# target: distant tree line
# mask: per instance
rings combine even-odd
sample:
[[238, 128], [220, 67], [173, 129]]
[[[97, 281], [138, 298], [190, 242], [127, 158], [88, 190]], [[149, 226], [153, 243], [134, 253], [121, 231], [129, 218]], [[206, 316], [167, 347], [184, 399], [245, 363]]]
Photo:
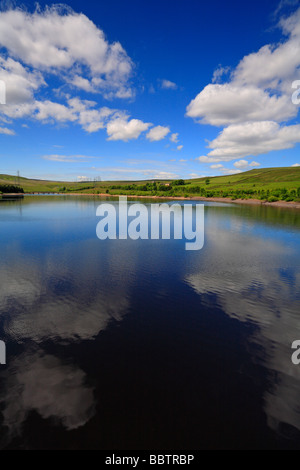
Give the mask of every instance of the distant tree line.
[[118, 194], [126, 194], [127, 191], [130, 194], [140, 194], [145, 192], [150, 195], [181, 196], [199, 196], [207, 198], [218, 197], [236, 199], [244, 199], [253, 198], [273, 202], [281, 200], [286, 201], [298, 201], [300, 198], [300, 188], [291, 189], [283, 188], [275, 188], [267, 189], [256, 187], [256, 183], [250, 188], [243, 189], [236, 187], [232, 187], [226, 188], [226, 186], [219, 188], [212, 188], [211, 181], [206, 179], [205, 186], [192, 184], [183, 180], [177, 180], [169, 183], [152, 182], [148, 182], [144, 184], [113, 185], [109, 187], [109, 190], [118, 190]]
[[300, 188], [294, 189], [289, 190], [285, 188], [273, 189], [256, 189], [254, 184], [253, 190], [252, 188], [246, 189], [233, 188], [227, 189], [220, 189], [218, 188], [209, 190], [203, 187], [199, 186], [190, 186], [188, 189], [188, 193], [198, 195], [209, 198], [212, 197], [219, 197], [235, 199], [256, 198], [262, 200], [268, 200], [269, 202], [273, 202], [281, 200], [288, 201], [286, 202], [297, 200], [300, 198]]
[[11, 193], [24, 193], [24, 189], [19, 186], [9, 185], [0, 185], [0, 193], [8, 194]]

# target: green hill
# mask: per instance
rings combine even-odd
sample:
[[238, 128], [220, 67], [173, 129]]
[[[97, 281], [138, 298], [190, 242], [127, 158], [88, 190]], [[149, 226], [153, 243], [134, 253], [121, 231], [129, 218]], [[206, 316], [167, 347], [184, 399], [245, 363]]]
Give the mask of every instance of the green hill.
[[229, 197], [233, 199], [242, 198], [255, 198], [272, 201], [280, 200], [293, 201], [300, 201], [300, 167], [256, 169], [235, 175], [210, 177], [196, 179], [171, 181], [167, 180], [144, 181], [84, 182], [79, 183], [38, 180], [6, 175], [0, 175], [0, 191], [2, 185], [18, 185], [23, 188], [25, 193], [39, 192], [48, 193], [70, 193], [74, 192], [99, 194], [104, 193], [115, 195], [119, 194], [128, 195], [186, 196], [219, 197]]

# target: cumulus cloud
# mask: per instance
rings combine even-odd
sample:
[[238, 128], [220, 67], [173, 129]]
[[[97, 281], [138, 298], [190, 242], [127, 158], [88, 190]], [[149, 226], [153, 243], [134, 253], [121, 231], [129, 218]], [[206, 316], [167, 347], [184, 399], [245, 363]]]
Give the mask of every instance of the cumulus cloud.
[[228, 126], [220, 133], [218, 137], [209, 144], [209, 148], [214, 149], [207, 154], [208, 162], [230, 161], [239, 158], [254, 155], [265, 154], [273, 150], [290, 149], [298, 142], [300, 142], [300, 125], [281, 126], [275, 122], [269, 121], [264, 122], [253, 122]]
[[178, 143], [179, 141], [178, 139], [179, 133], [172, 133], [170, 137], [170, 141], [174, 143]]
[[214, 170], [217, 170], [225, 175], [233, 175], [237, 174], [242, 173], [242, 169], [229, 169], [225, 167], [221, 164], [212, 164], [214, 165], [210, 165], [210, 168]]
[[86, 176], [77, 176], [77, 180], [80, 182], [85, 182], [90, 181], [90, 178]]
[[145, 123], [141, 120], [135, 119], [128, 120], [128, 118], [124, 117], [119, 117], [112, 120], [107, 124], [107, 128], [108, 140], [112, 141], [121, 140], [126, 142], [130, 140], [138, 138], [142, 132], [147, 131], [151, 124], [149, 123]]
[[205, 156], [201, 156], [199, 157], [198, 157], [194, 160], [198, 160], [201, 163], [213, 163], [214, 161], [215, 160], [208, 158], [210, 157]]
[[150, 170], [144, 170], [142, 171], [145, 176], [152, 179], [163, 179], [161, 180], [170, 179], [175, 179], [179, 177], [179, 175], [175, 173], [167, 171], [163, 171], [148, 169]]
[[163, 79], [161, 82], [161, 88], [164, 89], [169, 89], [176, 90], [177, 88], [177, 84], [169, 80]]
[[221, 171], [226, 175], [233, 175], [242, 173], [242, 170], [228, 169], [224, 167]]
[[99, 109], [93, 109], [96, 103], [92, 101], [85, 100], [81, 100], [78, 98], [72, 98], [68, 100], [68, 104], [73, 112], [77, 113], [79, 123], [83, 128], [85, 130], [90, 133], [96, 132], [100, 129], [103, 129], [108, 121], [112, 116], [116, 117], [120, 115], [120, 111], [115, 110], [107, 107], [103, 107]]
[[233, 75], [234, 81], [241, 84], [252, 84], [260, 87], [283, 90], [290, 89], [290, 82], [293, 80], [300, 65], [300, 58], [299, 54], [300, 48], [299, 40], [300, 36], [300, 8], [298, 11], [289, 17], [280, 21], [280, 26], [284, 35], [288, 36], [287, 40], [276, 45], [267, 45], [261, 48], [257, 53], [253, 53], [245, 57], [239, 64]]
[[[137, 168], [109, 167], [94, 168], [96, 171], [106, 175], [105, 179], [113, 180], [117, 179], [118, 181], [122, 176], [126, 175], [126, 179], [137, 180], [146, 179], [177, 179], [181, 176], [177, 173], [173, 172], [169, 170], [169, 165], [166, 165], [167, 170], [163, 170], [155, 168], [143, 168], [145, 169]], [[135, 163], [141, 164], [140, 161]], [[154, 165], [156, 162], [151, 161]]]
[[241, 169], [246, 169], [250, 167], [257, 167], [261, 165], [259, 163], [254, 161], [250, 163], [246, 160], [240, 160], [236, 162], [235, 161], [234, 165], [236, 168]]
[[221, 164], [214, 164], [209, 167], [212, 169], [219, 169], [223, 168], [223, 165]]
[[[134, 65], [119, 42], [109, 43], [102, 30], [96, 27], [85, 15], [75, 13], [71, 9], [60, 6], [42, 9], [38, 8], [33, 14], [20, 9], [13, 9], [0, 13], [0, 80], [6, 84], [6, 105], [0, 108], [0, 120], [29, 118], [46, 123], [77, 123], [88, 133], [96, 132], [105, 128], [109, 119], [115, 118], [123, 112], [105, 107], [97, 107], [97, 102], [85, 100], [63, 93], [59, 93], [60, 102], [50, 96], [47, 80], [53, 77], [59, 80], [65, 88], [69, 86], [70, 91], [76, 89], [94, 93], [99, 93], [105, 98], [129, 98], [133, 96], [129, 81]], [[47, 91], [47, 99], [41, 99], [42, 90]], [[2, 127], [2, 133], [14, 133]]]
[[[110, 43], [103, 32], [86, 15], [75, 13], [71, 8], [60, 5], [55, 5], [42, 10], [39, 6], [33, 14], [19, 8], [0, 12], [0, 80], [4, 82], [6, 90], [6, 105], [0, 108], [0, 121], [10, 123], [15, 119], [29, 119], [47, 123], [64, 125], [72, 123], [80, 126], [88, 133], [93, 133], [103, 129], [107, 130], [108, 140], [128, 140], [137, 139], [142, 132], [147, 131], [152, 124], [136, 119], [130, 119], [125, 111], [99, 106], [97, 102], [80, 98], [72, 93], [82, 91], [89, 93], [99, 94], [106, 99], [118, 98], [127, 99], [134, 96], [130, 81], [134, 67], [132, 62], [119, 42]], [[160, 140], [170, 132], [169, 128], [158, 126], [150, 134], [150, 141]], [[57, 90], [52, 90], [46, 81], [54, 79], [60, 82]], [[14, 135], [14, 131], [1, 126], [0, 134]], [[174, 88], [173, 82], [163, 81], [164, 87]], [[46, 92], [46, 99], [41, 95]]]
[[[9, 57], [7, 58], [0, 55], [0, 79], [5, 83], [6, 93], [6, 104], [11, 105], [25, 103], [32, 101], [34, 94], [41, 86], [45, 86], [46, 83], [42, 75], [39, 71], [31, 71], [19, 62]], [[0, 14], [0, 20], [1, 18], [1, 12]]]
[[96, 91], [105, 94], [112, 92], [124, 94], [128, 80], [132, 72], [133, 65], [131, 60], [119, 42], [109, 43], [104, 34], [92, 21], [83, 14], [78, 14], [69, 9], [64, 9], [60, 6], [54, 6], [43, 11], [37, 9], [33, 14], [20, 9], [10, 10], [0, 13], [0, 45], [7, 50], [10, 56], [35, 69], [51, 73], [58, 73], [76, 87], [90, 91]]
[[163, 140], [169, 133], [170, 131], [169, 127], [159, 126], [155, 126], [157, 127], [154, 127], [148, 132], [146, 136], [148, 140], [152, 142], [157, 141]]
[[75, 123], [80, 125], [86, 132], [91, 133], [96, 132], [100, 129], [104, 129], [107, 123], [109, 118], [119, 116], [121, 112], [116, 110], [105, 107], [94, 109], [97, 104], [95, 101], [83, 100], [77, 97], [68, 99], [64, 104], [51, 101], [52, 100], [39, 101], [37, 100], [33, 102], [14, 105], [3, 106], [1, 109], [4, 116], [12, 119], [25, 118], [29, 118], [40, 121], [44, 123], [50, 122], [57, 123]]
[[296, 143], [300, 142], [300, 125], [281, 126], [275, 122], [269, 121], [264, 122], [258, 122], [241, 124], [229, 126], [222, 131], [216, 139], [209, 143], [209, 148], [214, 149], [205, 156], [201, 156], [196, 159], [203, 163], [212, 163], [224, 161], [228, 162], [240, 158], [247, 157], [253, 155], [265, 154], [273, 150], [279, 150], [293, 148]]
[[177, 150], [179, 151], [183, 149], [183, 145], [179, 145], [178, 147], [177, 145]]
[[223, 84], [216, 83], [228, 70], [220, 67], [216, 70], [211, 84], [207, 85], [190, 103], [187, 108], [187, 115], [201, 123], [224, 127], [218, 137], [209, 144], [210, 151], [207, 156], [200, 157], [198, 161], [206, 163], [222, 161], [228, 161], [252, 155], [264, 154], [272, 151], [291, 148], [300, 141], [299, 125], [287, 125], [288, 121], [298, 116], [299, 107], [292, 103], [291, 96], [291, 85], [300, 70], [300, 8], [293, 15], [280, 21], [279, 25], [285, 38], [277, 44], [267, 44], [258, 51], [244, 57], [232, 72], [228, 82]]
[[228, 74], [230, 71], [230, 67], [223, 67], [220, 65], [214, 72], [213, 74], [212, 83], [219, 83], [223, 76]]
[[4, 127], [0, 127], [0, 134], [11, 135], [15, 135], [15, 132], [12, 130], [8, 128]]
[[300, 164], [298, 163], [294, 163], [296, 164], [291, 165], [291, 167], [300, 167]]
[[71, 155], [73, 156], [59, 155], [54, 154], [52, 155], [44, 155], [42, 158], [46, 160], [58, 162], [74, 163], [75, 162], [86, 162], [92, 159], [96, 157], [93, 157], [81, 155]]
[[222, 126], [250, 121], [268, 120], [272, 120], [280, 122], [286, 119], [297, 116], [298, 111], [297, 107], [292, 103], [290, 96], [286, 95], [277, 97], [276, 95], [270, 96], [269, 93], [253, 86], [242, 87], [232, 83], [221, 85], [207, 85], [202, 92], [190, 103], [187, 109], [187, 116], [199, 119], [201, 123], [210, 124], [216, 126]]

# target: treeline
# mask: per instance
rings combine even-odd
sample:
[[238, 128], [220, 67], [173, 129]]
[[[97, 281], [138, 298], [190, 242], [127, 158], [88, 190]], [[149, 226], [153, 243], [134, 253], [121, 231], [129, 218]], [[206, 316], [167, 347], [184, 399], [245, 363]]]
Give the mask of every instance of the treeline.
[[0, 185], [0, 193], [6, 194], [13, 193], [24, 193], [24, 189], [19, 186], [9, 185]]
[[172, 191], [173, 187], [180, 186], [184, 186], [185, 184], [184, 180], [180, 179], [182, 180], [176, 180], [169, 183], [149, 182], [145, 184], [141, 185], [135, 184], [136, 183], [125, 185], [113, 185], [108, 188], [112, 190], [135, 191], [140, 191], [144, 192], [149, 191], [159, 191], [168, 192]]
[[294, 201], [300, 198], [300, 188], [294, 189], [289, 190], [285, 188], [273, 189], [232, 189], [228, 190], [224, 189], [208, 189], [198, 186], [191, 186], [188, 190], [189, 193], [200, 195], [200, 196], [209, 198], [212, 197], [219, 197], [235, 199], [242, 199], [251, 198], [263, 200], [267, 200], [270, 202], [275, 202], [281, 200], [288, 201]]
[[218, 197], [236, 199], [258, 199], [273, 202], [281, 200], [288, 201], [286, 202], [300, 200], [300, 188], [287, 190], [286, 188], [272, 189], [259, 189], [254, 184], [252, 188], [245, 189], [233, 188], [210, 188], [210, 180], [205, 180], [205, 186], [193, 185], [189, 182], [186, 183], [182, 180], [177, 180], [169, 183], [164, 183], [150, 182], [143, 185], [136, 184], [114, 185], [110, 186], [106, 192], [117, 190], [119, 194], [133, 194], [140, 195], [144, 193], [151, 195], [166, 196], [182, 196], [186, 197], [193, 196], [198, 196], [207, 198]]
[[64, 186], [59, 188], [58, 191], [61, 192], [75, 192], [89, 190], [93, 190], [95, 189], [95, 185], [90, 185], [90, 186], [72, 187], [68, 187]]

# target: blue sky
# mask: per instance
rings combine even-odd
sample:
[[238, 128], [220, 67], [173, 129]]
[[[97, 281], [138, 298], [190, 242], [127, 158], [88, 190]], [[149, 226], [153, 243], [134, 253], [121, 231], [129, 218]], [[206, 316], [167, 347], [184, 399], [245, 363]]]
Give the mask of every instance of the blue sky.
[[82, 180], [100, 177], [104, 180], [117, 180], [167, 178], [190, 178], [211, 175], [233, 174], [255, 168], [300, 165], [299, 85], [291, 85], [300, 78], [300, 0], [264, 0], [248, 2], [233, 1], [155, 0], [148, 2], [137, 0], [102, 0], [98, 2], [75, 0], [63, 7], [41, 1], [37, 8], [34, 2], [0, 2], [0, 172], [53, 180]]

